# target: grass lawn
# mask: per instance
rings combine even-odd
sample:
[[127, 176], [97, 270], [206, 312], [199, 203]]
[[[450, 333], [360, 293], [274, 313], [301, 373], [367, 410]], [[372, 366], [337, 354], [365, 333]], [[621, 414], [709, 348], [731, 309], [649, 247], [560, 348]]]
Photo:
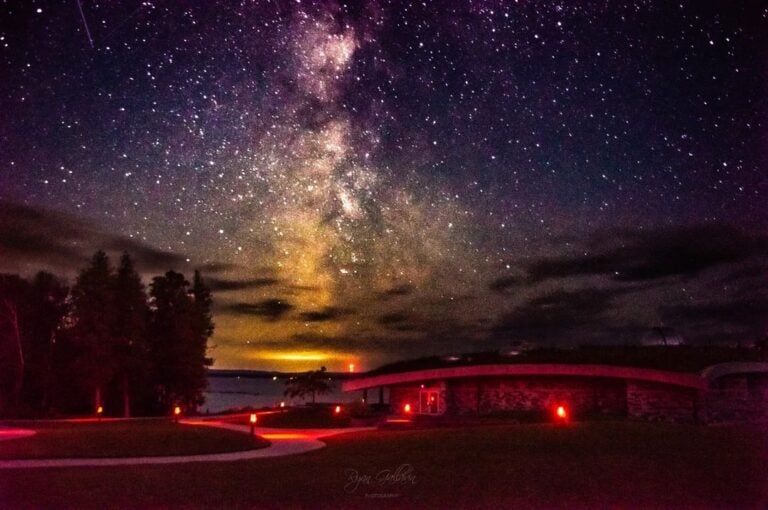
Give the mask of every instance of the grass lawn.
[[38, 434], [26, 438], [0, 442], [0, 459], [22, 459], [88, 457], [125, 457], [185, 455], [239, 451], [267, 446], [268, 442], [260, 438], [255, 439], [245, 434], [210, 427], [175, 424], [166, 419], [151, 420], [87, 422], [83, 423], [59, 422], [31, 422], [21, 426], [35, 430]]
[[206, 463], [182, 465], [0, 471], [0, 501], [8, 508], [139, 508], [168, 506], [190, 508], [531, 508], [765, 508], [768, 503], [768, 448], [764, 431], [744, 428], [711, 428], [695, 426], [607, 422], [575, 424], [564, 427], [543, 424], [487, 426], [430, 430], [376, 431], [327, 438], [328, 448], [296, 456], [224, 463]]
[[55, 508], [135, 508], [177, 506], [188, 508], [525, 508], [765, 508], [768, 501], [768, 450], [764, 431], [745, 428], [710, 428], [694, 426], [606, 422], [557, 427], [543, 424], [530, 424], [356, 433], [328, 438], [328, 448], [296, 456], [236, 462], [163, 466], [0, 471], [0, 501], [10, 508], [38, 507]]

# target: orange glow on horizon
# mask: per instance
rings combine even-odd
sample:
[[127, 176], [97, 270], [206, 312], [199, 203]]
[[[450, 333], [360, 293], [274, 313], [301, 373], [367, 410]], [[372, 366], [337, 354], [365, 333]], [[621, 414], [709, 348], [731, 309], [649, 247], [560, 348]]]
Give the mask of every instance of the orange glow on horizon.
[[348, 370], [351, 374], [352, 373], [355, 371], [355, 364], [353, 363], [349, 363], [348, 366]]
[[295, 352], [269, 352], [260, 356], [264, 359], [268, 360], [285, 361], [323, 361], [329, 359], [329, 355], [319, 351], [299, 351]]

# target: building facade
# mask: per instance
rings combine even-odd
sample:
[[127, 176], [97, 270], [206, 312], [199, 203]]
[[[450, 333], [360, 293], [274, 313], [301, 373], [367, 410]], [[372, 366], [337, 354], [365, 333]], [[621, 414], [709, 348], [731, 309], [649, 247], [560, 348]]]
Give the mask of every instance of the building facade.
[[389, 391], [391, 412], [428, 416], [464, 416], [505, 417], [536, 420], [545, 418], [558, 407], [564, 407], [572, 419], [627, 418], [657, 421], [691, 422], [768, 421], [768, 363], [735, 363], [711, 367], [699, 374], [605, 365], [539, 364], [507, 364], [462, 366], [362, 377], [345, 381], [342, 388], [345, 392], [387, 387]]

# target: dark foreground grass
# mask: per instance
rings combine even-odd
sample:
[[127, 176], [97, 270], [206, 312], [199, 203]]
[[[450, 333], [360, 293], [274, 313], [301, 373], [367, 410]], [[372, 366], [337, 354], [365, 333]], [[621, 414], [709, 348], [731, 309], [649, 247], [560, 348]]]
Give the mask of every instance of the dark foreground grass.
[[10, 508], [145, 508], [168, 507], [205, 508], [533, 508], [765, 508], [768, 501], [768, 466], [764, 431], [744, 428], [722, 428], [610, 422], [556, 427], [549, 425], [511, 425], [431, 430], [367, 432], [328, 438], [328, 448], [298, 456], [237, 462], [161, 466], [0, 471], [0, 501]]
[[111, 421], [82, 423], [62, 422], [34, 422], [24, 426], [37, 431], [36, 435], [21, 439], [0, 442], [0, 459], [27, 459], [85, 457], [89, 458], [185, 455], [239, 451], [267, 446], [268, 442], [241, 433], [209, 427], [176, 424], [166, 419], [153, 420]]

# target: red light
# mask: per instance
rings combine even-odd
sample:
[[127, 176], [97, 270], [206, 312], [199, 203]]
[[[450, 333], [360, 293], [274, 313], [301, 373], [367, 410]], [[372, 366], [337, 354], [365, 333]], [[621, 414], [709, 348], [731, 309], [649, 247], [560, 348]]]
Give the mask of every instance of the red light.
[[96, 412], [96, 413], [100, 415], [103, 414], [103, 408], [102, 406], [98, 406]]
[[405, 404], [404, 407], [404, 412], [407, 414], [411, 413], [411, 405], [409, 404]]
[[340, 414], [342, 409], [340, 405], [336, 405], [334, 410], [335, 414]]
[[257, 421], [257, 416], [255, 413], [251, 413], [253, 414], [250, 414], [250, 422], [251, 424], [255, 424]]
[[567, 411], [565, 407], [561, 405], [556, 408], [556, 415], [559, 420], [564, 421], [567, 419]]
[[179, 406], [175, 406], [173, 412], [175, 416], [177, 416], [181, 414], [181, 408]]

